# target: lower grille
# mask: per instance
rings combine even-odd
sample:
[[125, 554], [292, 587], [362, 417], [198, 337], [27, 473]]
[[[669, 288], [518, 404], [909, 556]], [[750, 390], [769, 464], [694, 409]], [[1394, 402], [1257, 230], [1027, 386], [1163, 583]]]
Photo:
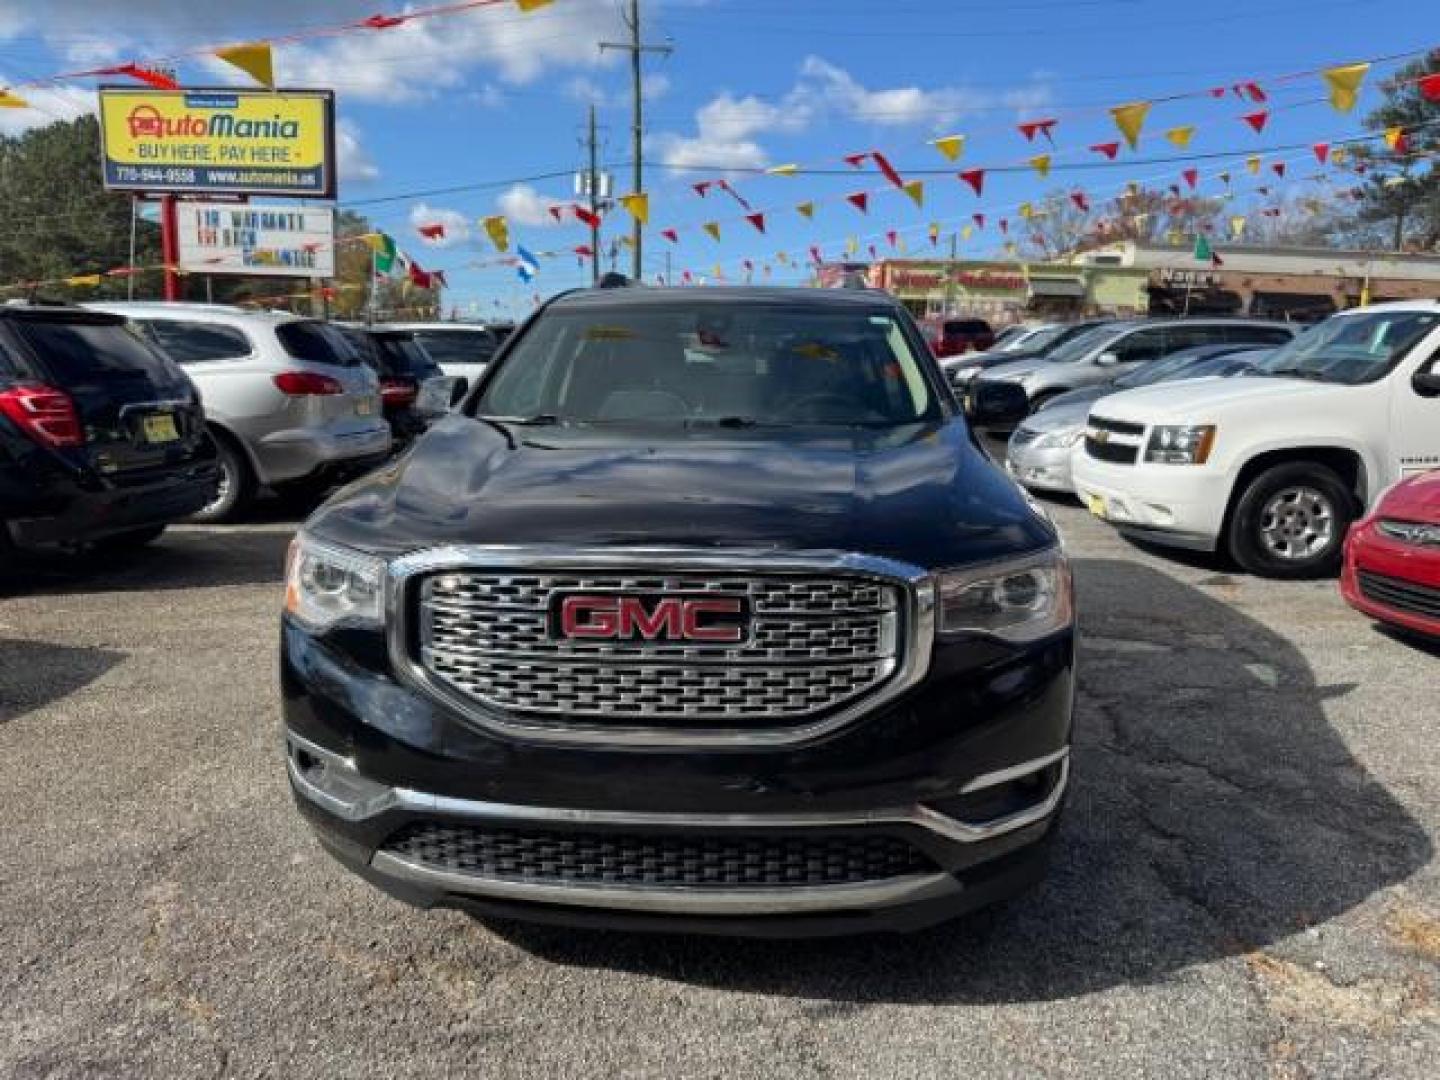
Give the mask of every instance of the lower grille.
[[572, 833], [431, 822], [411, 825], [391, 839], [382, 850], [429, 868], [495, 880], [557, 884], [709, 888], [790, 887], [857, 884], [937, 871], [935, 863], [902, 839], [886, 835], [838, 834], [806, 836], [747, 833], [702, 836], [607, 832]]
[[1085, 442], [1086, 451], [1089, 456], [1098, 460], [1121, 464], [1134, 464], [1138, 458], [1138, 446], [1105, 442], [1100, 442], [1092, 436], [1087, 435]]
[[1362, 570], [1357, 575], [1362, 595], [1374, 602], [1396, 610], [1429, 618], [1440, 618], [1440, 589], [1401, 579]]

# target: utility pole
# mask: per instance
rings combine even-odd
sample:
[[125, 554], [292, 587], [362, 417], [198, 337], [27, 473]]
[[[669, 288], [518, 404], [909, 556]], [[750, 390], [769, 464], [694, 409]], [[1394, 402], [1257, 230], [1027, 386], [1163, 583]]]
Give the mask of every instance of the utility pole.
[[588, 196], [589, 210], [592, 216], [591, 235], [591, 252], [592, 284], [598, 284], [600, 273], [599, 267], [600, 253], [600, 235], [598, 211], [599, 203], [599, 187], [596, 110], [593, 100], [589, 109], [588, 136]]
[[[643, 119], [642, 54], [647, 52], [668, 55], [672, 52], [670, 46], [643, 45], [641, 33], [640, 0], [629, 0], [628, 11], [622, 18], [630, 32], [630, 40], [624, 43], [602, 42], [600, 48], [602, 52], [609, 48], [631, 53], [632, 97], [632, 117], [633, 193], [643, 193]], [[632, 277], [638, 281], [642, 276], [642, 252], [643, 227], [638, 218], [633, 222], [632, 241]]]
[[948, 316], [954, 313], [956, 264], [957, 260], [957, 233], [951, 232], [949, 248], [949, 264], [946, 271], [946, 294], [944, 315]]

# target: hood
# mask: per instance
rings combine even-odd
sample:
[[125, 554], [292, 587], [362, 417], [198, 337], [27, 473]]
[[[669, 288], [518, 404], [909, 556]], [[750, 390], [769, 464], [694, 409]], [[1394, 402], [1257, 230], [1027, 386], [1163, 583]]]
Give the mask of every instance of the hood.
[[1410, 478], [1394, 486], [1382, 500], [1374, 515], [1422, 523], [1440, 525], [1440, 469], [1434, 469]]
[[1081, 392], [1064, 395], [1068, 400], [1062, 402], [1058, 399], [1044, 408], [1030, 415], [1021, 426], [1027, 429], [1047, 433], [1084, 426], [1094, 402], [1104, 394], [1098, 393], [1081, 396]]
[[1003, 362], [993, 365], [986, 371], [985, 378], [990, 380], [1005, 381], [1016, 381], [1038, 370], [1045, 368], [1051, 363], [1041, 354], [1032, 354], [1018, 359], [1007, 358]]
[[1002, 351], [988, 351], [964, 354], [946, 358], [944, 362], [947, 368], [953, 367], [972, 366], [989, 369], [1001, 365], [1041, 357], [1042, 353], [1035, 350], [1017, 350], [1008, 352]]
[[1053, 544], [1055, 532], [1014, 483], [978, 450], [962, 420], [885, 431], [805, 428], [733, 431], [604, 427], [501, 427], [454, 414], [434, 427], [396, 464], [339, 491], [306, 525], [307, 531], [342, 544], [389, 556], [442, 544], [729, 547], [783, 550], [846, 550], [875, 554], [930, 568], [980, 562]]
[[1140, 423], [1177, 422], [1205, 422], [1222, 419], [1227, 412], [1271, 409], [1282, 403], [1286, 412], [1301, 413], [1309, 401], [1354, 391], [1357, 387], [1304, 381], [1292, 378], [1243, 375], [1232, 378], [1214, 376], [1200, 379], [1183, 380], [1115, 393], [1105, 397], [1104, 408], [1095, 410], [1106, 418]]

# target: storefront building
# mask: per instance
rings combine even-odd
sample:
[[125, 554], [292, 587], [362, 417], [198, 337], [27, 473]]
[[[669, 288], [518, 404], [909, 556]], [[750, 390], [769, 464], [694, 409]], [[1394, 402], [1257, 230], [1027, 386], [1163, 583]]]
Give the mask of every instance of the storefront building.
[[984, 318], [997, 327], [1025, 320], [1064, 320], [1099, 314], [1124, 316], [1143, 312], [1147, 309], [1149, 273], [1132, 269], [1059, 264], [976, 261], [887, 260], [869, 266], [868, 285], [893, 293], [918, 319], [935, 318], [950, 314]]

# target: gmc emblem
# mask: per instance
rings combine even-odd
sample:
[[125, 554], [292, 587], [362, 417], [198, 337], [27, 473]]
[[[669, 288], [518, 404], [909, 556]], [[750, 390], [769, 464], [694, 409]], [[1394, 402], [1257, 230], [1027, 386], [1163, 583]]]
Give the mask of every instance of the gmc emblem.
[[736, 644], [745, 640], [748, 618], [747, 601], [742, 597], [709, 595], [691, 596], [600, 594], [570, 594], [559, 596], [551, 614], [551, 634], [563, 639], [674, 642], [692, 642], [710, 644]]

